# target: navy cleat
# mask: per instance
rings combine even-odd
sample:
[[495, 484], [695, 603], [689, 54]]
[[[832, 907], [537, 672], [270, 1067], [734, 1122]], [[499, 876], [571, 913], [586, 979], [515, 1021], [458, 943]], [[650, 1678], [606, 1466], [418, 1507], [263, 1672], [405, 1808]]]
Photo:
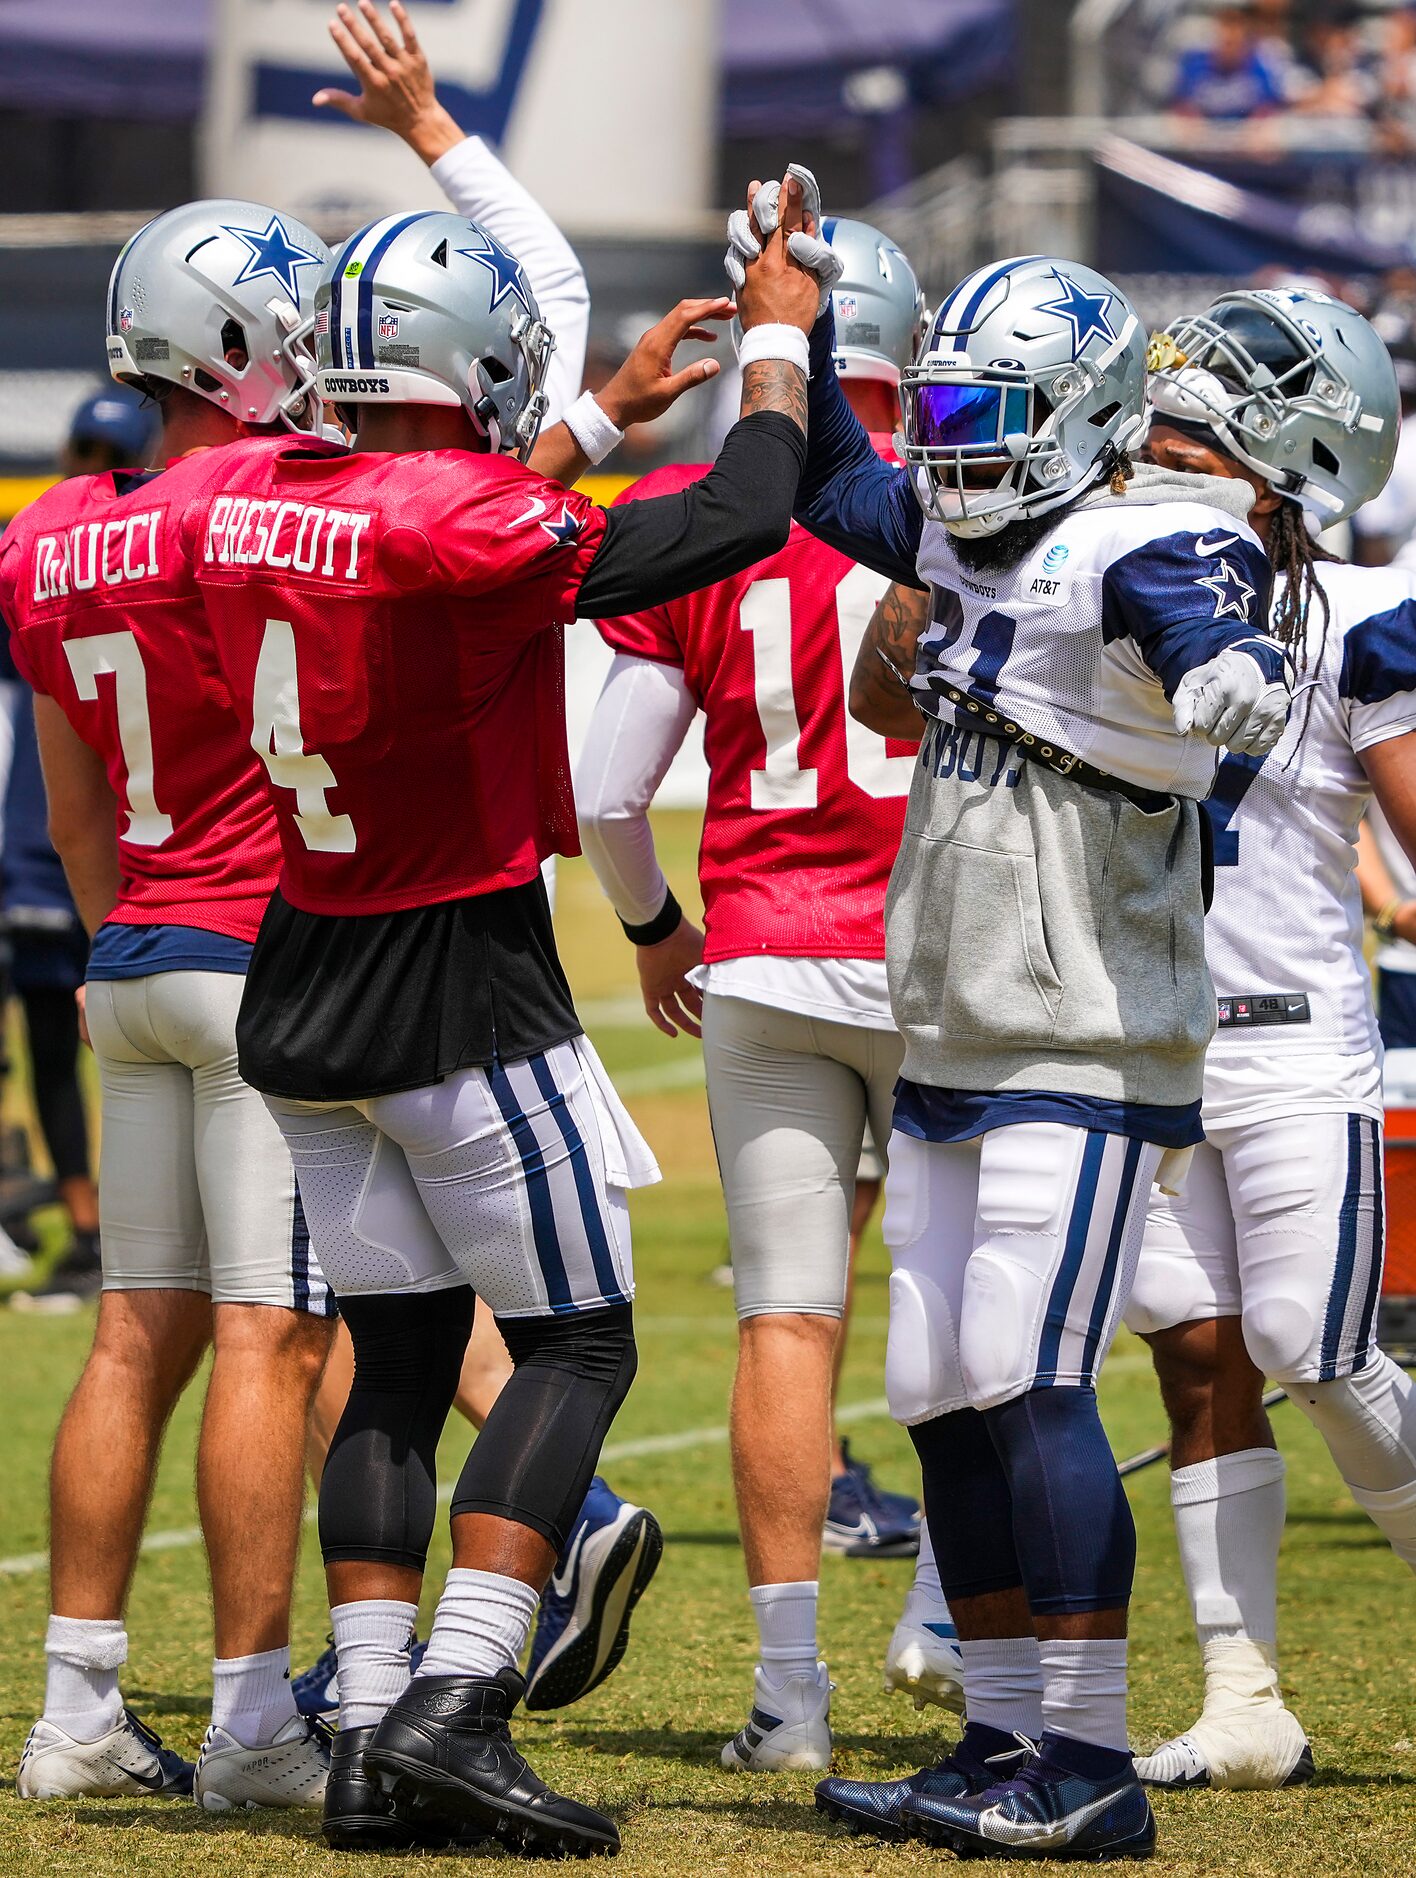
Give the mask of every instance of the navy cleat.
[[527, 1669], [526, 1709], [543, 1710], [564, 1707], [579, 1699], [614, 1672], [626, 1650], [632, 1613], [658, 1566], [663, 1550], [662, 1532], [652, 1513], [619, 1498], [598, 1475], [592, 1482], [574, 1529], [543, 1593]]
[[[848, 1557], [914, 1557], [919, 1551], [919, 1510], [915, 1502], [913, 1517], [905, 1516], [876, 1488], [867, 1470], [858, 1463], [856, 1468], [833, 1478], [822, 1539], [823, 1549]], [[889, 1496], [889, 1500], [900, 1501], [904, 1496]]]
[[339, 1703], [337, 1676], [337, 1655], [331, 1634], [327, 1638], [327, 1646], [311, 1667], [292, 1679], [291, 1690], [298, 1712], [309, 1718], [330, 1718], [337, 1714]]
[[958, 1745], [938, 1764], [901, 1779], [871, 1783], [832, 1776], [820, 1782], [815, 1789], [817, 1811], [856, 1834], [867, 1834], [889, 1841], [902, 1841], [911, 1835], [901, 1814], [906, 1802], [918, 1795], [947, 1801], [980, 1793], [1008, 1777], [1033, 1751], [1032, 1743], [1021, 1740], [994, 1751], [994, 1731], [974, 1727], [966, 1730]]
[[901, 1819], [909, 1835], [967, 1858], [1020, 1858], [1089, 1861], [1149, 1857], [1155, 1849], [1156, 1828], [1149, 1800], [1128, 1758], [1122, 1769], [1097, 1780], [1065, 1770], [1039, 1751], [1014, 1778], [976, 1794], [950, 1799], [915, 1793], [901, 1806]]
[[883, 1489], [876, 1483], [870, 1465], [852, 1455], [849, 1441], [841, 1440], [841, 1451], [847, 1473], [853, 1475], [874, 1498], [881, 1508], [898, 1523], [919, 1527], [922, 1516], [921, 1502], [914, 1496]]

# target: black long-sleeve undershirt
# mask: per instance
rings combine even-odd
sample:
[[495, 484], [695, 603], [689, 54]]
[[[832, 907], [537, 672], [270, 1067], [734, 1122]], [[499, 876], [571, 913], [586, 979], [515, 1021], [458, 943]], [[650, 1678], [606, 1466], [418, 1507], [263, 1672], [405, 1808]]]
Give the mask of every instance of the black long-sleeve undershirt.
[[608, 510], [605, 538], [579, 588], [577, 603], [581, 617], [602, 618], [638, 611], [705, 588], [780, 550], [786, 544], [799, 477], [806, 459], [806, 438], [797, 424], [783, 413], [765, 410], [740, 419], [731, 429], [709, 474], [682, 492], [627, 503]]

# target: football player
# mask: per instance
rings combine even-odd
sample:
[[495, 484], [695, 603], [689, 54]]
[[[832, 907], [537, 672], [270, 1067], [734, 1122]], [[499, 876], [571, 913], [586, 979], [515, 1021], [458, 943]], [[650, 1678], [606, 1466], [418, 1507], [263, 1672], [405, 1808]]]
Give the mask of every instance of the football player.
[[1363, 954], [1360, 900], [1353, 874], [1357, 828], [1373, 795], [1407, 854], [1416, 855], [1416, 583], [1408, 570], [1340, 565], [1311, 539], [1305, 509], [1330, 526], [1378, 495], [1391, 469], [1399, 425], [1398, 379], [1380, 338], [1352, 308], [1315, 291], [1240, 291], [1172, 324], [1156, 343], [1150, 454], [1169, 469], [1231, 478], [1247, 496], [1276, 577], [1271, 631], [1295, 652], [1300, 694], [1284, 739], [1268, 756], [1227, 756], [1208, 804], [1215, 834], [1216, 890], [1205, 938], [1220, 1011], [1204, 1074], [1204, 1143], [1180, 1197], [1153, 1196], [1128, 1322], [1149, 1339], [1172, 1427], [1171, 1490], [1180, 1553], [1205, 1663], [1204, 1713], [1188, 1731], [1137, 1763], [1142, 1779], [1165, 1787], [1279, 1787], [1312, 1777], [1311, 1749], [1280, 1691], [1276, 1653], [1276, 1578], [1284, 1509], [1284, 1464], [1261, 1404], [1264, 1375], [1275, 1379], [1322, 1436], [1347, 1486], [1404, 1562], [1416, 1570], [1416, 1386], [1373, 1339], [1383, 1248], [1381, 1051]]
[[[886, 1390], [918, 1447], [940, 1576], [963, 1643], [967, 1729], [952, 1756], [881, 1796], [884, 1824], [979, 1856], [1143, 1856], [1155, 1825], [1130, 1757], [1126, 1724], [1126, 1615], [1134, 1569], [1135, 1529], [1097, 1409], [1094, 1381], [1130, 1289], [1149, 1189], [1199, 1137], [1199, 1084], [1215, 1011], [1204, 956], [1201, 810], [1223, 744], [1262, 756], [1282, 733], [1289, 699], [1284, 651], [1265, 631], [1269, 567], [1230, 487], [1130, 464], [1145, 425], [1145, 337], [1133, 308], [1111, 283], [1082, 265], [1035, 255], [978, 270], [946, 297], [902, 386], [905, 469], [881, 464], [829, 372], [830, 312], [813, 331], [809, 450], [796, 512], [815, 532], [893, 579], [933, 589], [909, 690], [929, 716], [885, 913], [891, 1006], [907, 1043], [890, 1151], [885, 1232], [894, 1260]], [[740, 211], [729, 238], [750, 253], [760, 219]], [[1019, 1766], [1018, 1733], [1038, 1746]]]
[[[864, 1127], [885, 1142], [902, 1051], [885, 988], [883, 910], [886, 879], [898, 845], [913, 756], [847, 720], [844, 667], [882, 590], [882, 579], [796, 527], [782, 552], [690, 597], [599, 625], [616, 655], [590, 723], [575, 782], [583, 846], [636, 951], [646, 1010], [660, 1029], [703, 1036], [710, 1111], [728, 1215], [740, 1340], [732, 1410], [733, 1470], [759, 1649], [750, 1722], [721, 1751], [730, 1769], [823, 1768], [830, 1763], [829, 1676], [817, 1648], [817, 1575], [832, 1486], [831, 1386], [846, 1294], [852, 1206]], [[873, 227], [835, 219], [822, 232], [843, 272], [832, 289], [840, 339], [830, 365], [881, 454], [889, 460], [900, 374], [914, 359], [924, 299], [904, 253]], [[659, 867], [646, 811], [698, 709], [705, 712], [709, 785], [700, 862], [706, 935], [684, 916]], [[868, 1496], [852, 1509], [866, 1547], [915, 1550], [914, 1525]], [[959, 1687], [948, 1636], [924, 1631], [931, 1658], [914, 1679], [948, 1695]], [[626, 493], [637, 500], [692, 487], [703, 467], [655, 471]], [[912, 1628], [949, 1620], [935, 1605]]]
[[[405, 9], [395, 1], [391, 27], [370, 0], [360, 0], [359, 8], [340, 7], [329, 31], [361, 86], [358, 95], [322, 89], [313, 101], [397, 134], [421, 158], [459, 213], [472, 219], [517, 257], [556, 344], [543, 382], [548, 424], [559, 419], [581, 391], [591, 301], [582, 267], [556, 224], [478, 136], [467, 136], [438, 100], [431, 70]], [[527, 1707], [557, 1707], [576, 1700], [614, 1670], [628, 1645], [629, 1620], [663, 1553], [661, 1534], [652, 1513], [622, 1499], [597, 1477], [541, 1602], [528, 1661]], [[512, 1369], [511, 1360], [490, 1312], [476, 1315], [456, 1399], [456, 1407], [480, 1429]], [[347, 1332], [341, 1327], [314, 1407], [311, 1438], [311, 1470], [317, 1485], [329, 1444], [348, 1396], [354, 1362]], [[306, 1714], [333, 1714], [338, 1708], [337, 1659], [333, 1644], [294, 1683], [297, 1705]], [[552, 860], [547, 865], [548, 888], [553, 886]]]
[[[547, 1789], [512, 1745], [508, 1724], [523, 1687], [516, 1667], [540, 1593], [583, 1503], [602, 1439], [635, 1371], [626, 1190], [658, 1173], [583, 1036], [556, 954], [539, 862], [575, 844], [562, 701], [561, 626], [578, 615], [619, 616], [702, 586], [781, 547], [804, 451], [806, 332], [819, 311], [818, 283], [774, 237], [745, 280], [743, 411], [708, 478], [688, 491], [604, 513], [524, 462], [537, 438], [549, 339], [520, 265], [494, 236], [455, 215], [387, 217], [349, 239], [318, 289], [319, 387], [358, 431], [351, 455], [301, 445], [232, 453], [190, 519], [215, 652], [276, 804], [285, 867], [257, 943], [239, 1028], [242, 1073], [266, 1093], [294, 1157], [313, 1236], [337, 1289], [355, 1348], [355, 1380], [320, 1485], [320, 1525], [338, 1654], [342, 1721], [327, 1808], [370, 1842], [409, 1830], [385, 1810], [409, 1798], [495, 1835], [514, 1852], [608, 1852], [619, 1846], [614, 1822]], [[433, 1461], [471, 1327], [474, 1292], [496, 1316], [516, 1365], [462, 1471], [452, 1502], [453, 1561], [422, 1663], [408, 1684], [408, 1645], [435, 1508]], [[546, 442], [564, 475], [579, 474], [618, 440], [612, 414], [585, 397]], [[792, 184], [784, 208], [802, 235], [802, 191]]]
[[25, 510], [0, 542], [0, 601], [17, 666], [32, 685], [53, 837], [92, 943], [85, 1005], [102, 1087], [101, 1214], [103, 1285], [93, 1347], [57, 1434], [51, 1483], [51, 1607], [45, 1711], [26, 1742], [17, 1788], [26, 1797], [193, 1792], [193, 1771], [125, 1710], [117, 1682], [128, 1648], [123, 1616], [166, 1419], [211, 1338], [215, 1352], [198, 1453], [198, 1498], [212, 1576], [216, 1644], [212, 1716], [195, 1778], [206, 1807], [319, 1802], [329, 1761], [326, 1739], [297, 1715], [289, 1687], [289, 1605], [302, 1501], [303, 1439], [310, 1401], [328, 1350], [332, 1305], [306, 1232], [287, 1152], [261, 1100], [237, 1075], [234, 1028], [246, 964], [277, 871], [278, 843], [251, 749], [192, 651], [187, 628], [199, 609], [177, 537], [173, 485], [246, 431], [308, 427], [318, 418], [308, 337], [313, 286], [328, 252], [309, 229], [261, 204], [223, 200], [168, 213], [132, 238], [112, 271], [106, 339], [113, 376], [148, 393], [162, 414], [158, 462], [189, 458], [189, 469], [110, 471], [63, 481]]

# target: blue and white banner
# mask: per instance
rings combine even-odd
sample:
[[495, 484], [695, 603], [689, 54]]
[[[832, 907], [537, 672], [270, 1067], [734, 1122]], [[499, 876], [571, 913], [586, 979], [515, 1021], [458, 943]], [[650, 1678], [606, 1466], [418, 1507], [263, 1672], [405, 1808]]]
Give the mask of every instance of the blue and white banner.
[[[439, 97], [463, 127], [495, 144], [516, 175], [572, 235], [680, 233], [710, 206], [718, 63], [718, 0], [669, 5], [656, 0], [409, 0], [409, 12], [437, 77]], [[354, 223], [401, 210], [441, 205], [441, 195], [415, 156], [386, 133], [358, 126], [309, 102], [321, 86], [358, 90], [326, 32], [333, 0], [219, 0], [203, 133], [203, 187], [208, 193], [272, 200], [316, 224]]]

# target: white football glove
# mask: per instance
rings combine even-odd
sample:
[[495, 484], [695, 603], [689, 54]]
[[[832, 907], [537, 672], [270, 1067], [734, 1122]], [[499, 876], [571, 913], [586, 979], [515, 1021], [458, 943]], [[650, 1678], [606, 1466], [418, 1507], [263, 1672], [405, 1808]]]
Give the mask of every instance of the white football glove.
[[[746, 267], [761, 254], [761, 242], [773, 235], [778, 225], [779, 180], [764, 182], [754, 196], [751, 214], [745, 209], [736, 210], [728, 219], [728, 248], [724, 258], [725, 271], [735, 294], [744, 286]], [[828, 309], [831, 289], [844, 271], [844, 264], [819, 233], [811, 236], [800, 230], [788, 237], [788, 250], [797, 263], [817, 278], [820, 290], [818, 318]], [[786, 173], [802, 185], [804, 210], [820, 230], [822, 220], [820, 190], [813, 173], [802, 165], [790, 164]]]
[[1229, 646], [1216, 657], [1186, 674], [1178, 685], [1173, 701], [1174, 722], [1181, 735], [1194, 731], [1214, 746], [1225, 746], [1239, 754], [1264, 757], [1278, 744], [1286, 726], [1291, 694], [1285, 681], [1268, 681], [1256, 659], [1244, 651]]

